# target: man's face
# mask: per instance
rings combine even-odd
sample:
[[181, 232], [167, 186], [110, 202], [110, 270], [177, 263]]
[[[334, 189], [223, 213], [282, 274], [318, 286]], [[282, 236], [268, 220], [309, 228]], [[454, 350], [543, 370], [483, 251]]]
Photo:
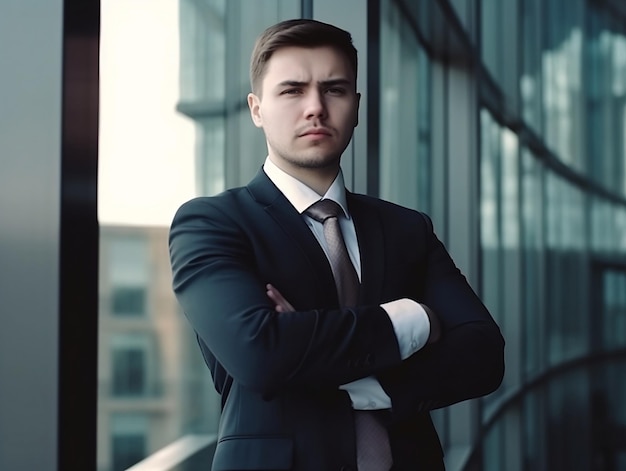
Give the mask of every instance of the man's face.
[[358, 121], [358, 107], [360, 95], [355, 92], [355, 75], [348, 62], [341, 53], [329, 47], [305, 48], [289, 47], [275, 51], [268, 62], [262, 85], [262, 96], [249, 94], [248, 103], [255, 126], [263, 128], [267, 142], [269, 155], [276, 165], [289, 173], [310, 169], [326, 169], [338, 168], [341, 155], [347, 146]]

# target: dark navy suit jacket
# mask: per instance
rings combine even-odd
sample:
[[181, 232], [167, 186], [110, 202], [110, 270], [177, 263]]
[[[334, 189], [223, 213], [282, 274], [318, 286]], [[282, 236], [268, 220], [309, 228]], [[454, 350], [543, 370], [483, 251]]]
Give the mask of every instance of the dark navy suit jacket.
[[[339, 308], [332, 272], [324, 252], [303, 219], [262, 170], [248, 186], [230, 190], [214, 197], [199, 197], [181, 206], [173, 221], [169, 240], [175, 293], [198, 338], [201, 349], [223, 403], [218, 440], [212, 470], [280, 470], [319, 471], [356, 469], [353, 411], [348, 393], [338, 386], [374, 374], [393, 402], [388, 426], [395, 470], [443, 470], [443, 453], [428, 411], [495, 391], [502, 379], [504, 342], [497, 325], [454, 264], [441, 242], [436, 237], [428, 216], [372, 197], [348, 193], [347, 200], [359, 243], [362, 281], [358, 307]], [[391, 321], [379, 304], [406, 296], [430, 307], [442, 321], [442, 338], [402, 362]], [[298, 311], [278, 314], [266, 294], [265, 284], [272, 283]]]

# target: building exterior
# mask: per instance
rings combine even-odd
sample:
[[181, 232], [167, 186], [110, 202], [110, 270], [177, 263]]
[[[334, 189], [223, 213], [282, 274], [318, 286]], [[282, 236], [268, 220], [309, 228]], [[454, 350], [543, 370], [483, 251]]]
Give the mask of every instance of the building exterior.
[[201, 433], [216, 423], [219, 415], [219, 403], [205, 366], [198, 352], [194, 336], [172, 294], [167, 238], [169, 229], [164, 226], [120, 226], [102, 225], [100, 233], [99, 320], [99, 336], [98, 467], [99, 471], [115, 471], [124, 470], [175, 440], [184, 433]]

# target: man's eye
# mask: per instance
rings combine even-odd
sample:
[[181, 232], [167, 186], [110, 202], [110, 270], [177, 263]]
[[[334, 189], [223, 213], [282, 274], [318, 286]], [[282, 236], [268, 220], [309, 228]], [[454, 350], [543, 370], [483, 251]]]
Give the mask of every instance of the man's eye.
[[301, 93], [301, 90], [296, 88], [297, 89], [288, 89], [281, 92], [282, 95], [296, 95]]
[[346, 92], [345, 88], [337, 87], [332, 87], [328, 89], [327, 88], [327, 93], [331, 94], [332, 95], [344, 95], [347, 93]]

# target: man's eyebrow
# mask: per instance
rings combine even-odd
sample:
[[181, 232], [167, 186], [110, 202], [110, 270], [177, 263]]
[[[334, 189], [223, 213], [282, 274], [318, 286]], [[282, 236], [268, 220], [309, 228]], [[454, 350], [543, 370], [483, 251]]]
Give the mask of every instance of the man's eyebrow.
[[319, 82], [317, 82], [321, 85], [328, 87], [329, 87], [341, 85], [345, 86], [350, 85], [353, 83], [351, 81], [345, 78], [340, 78], [336, 79], [332, 79]]
[[[340, 85], [349, 85], [352, 83], [350, 80], [343, 78], [339, 78], [335, 79], [324, 80], [317, 83], [323, 86], [330, 87]], [[301, 87], [306, 86], [310, 83], [308, 82], [292, 80], [286, 80], [277, 84], [277, 87]]]
[[307, 82], [298, 81], [292, 80], [286, 80], [279, 83], [278, 83], [276, 87], [299, 87], [306, 86]]

